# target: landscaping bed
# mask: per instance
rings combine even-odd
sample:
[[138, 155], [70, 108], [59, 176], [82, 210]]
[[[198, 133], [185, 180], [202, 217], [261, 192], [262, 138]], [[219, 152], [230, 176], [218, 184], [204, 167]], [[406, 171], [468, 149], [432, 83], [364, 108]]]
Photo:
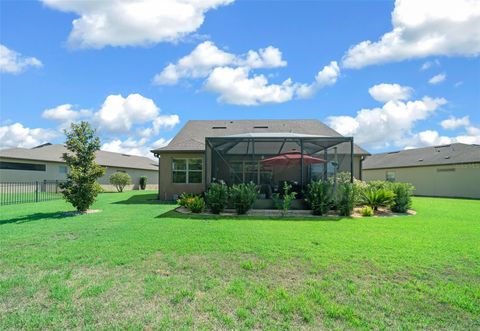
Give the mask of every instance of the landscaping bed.
[[[341, 218], [345, 216], [338, 215], [338, 212], [330, 211], [324, 215], [313, 215], [311, 210], [289, 210], [284, 214], [281, 210], [275, 209], [251, 209], [244, 215], [255, 217], [255, 216], [272, 217], [288, 217], [315, 218], [319, 219], [327, 217], [332, 218]], [[199, 213], [194, 213], [184, 206], [180, 206], [175, 209], [175, 211], [181, 214], [189, 214], [211, 216], [220, 216], [231, 217], [238, 216], [234, 209], [226, 209], [219, 214], [215, 214], [207, 210], [205, 210]], [[405, 213], [397, 213], [385, 208], [379, 208], [376, 214], [370, 217], [385, 217], [408, 216], [416, 215], [416, 211], [412, 210], [409, 210]], [[357, 218], [367, 218], [367, 216], [362, 216], [361, 211], [363, 207], [355, 207], [351, 217]]]

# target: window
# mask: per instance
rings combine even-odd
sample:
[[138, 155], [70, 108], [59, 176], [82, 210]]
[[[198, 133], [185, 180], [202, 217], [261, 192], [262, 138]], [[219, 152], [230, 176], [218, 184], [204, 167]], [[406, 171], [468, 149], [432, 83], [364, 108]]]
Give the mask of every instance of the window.
[[0, 169], [17, 170], [38, 171], [46, 171], [46, 165], [44, 164], [35, 164], [27, 163], [7, 162], [0, 162]]
[[172, 183], [186, 183], [191, 184], [202, 183], [202, 159], [172, 159]]
[[395, 182], [396, 178], [395, 173], [394, 171], [387, 171], [386, 174], [386, 180], [391, 182]]
[[62, 174], [67, 174], [68, 172], [68, 167], [63, 165], [60, 165], [59, 168], [59, 173]]

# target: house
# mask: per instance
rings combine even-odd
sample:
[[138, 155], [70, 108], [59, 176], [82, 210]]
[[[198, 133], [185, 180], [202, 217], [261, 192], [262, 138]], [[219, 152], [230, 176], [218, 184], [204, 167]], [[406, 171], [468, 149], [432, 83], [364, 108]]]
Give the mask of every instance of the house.
[[411, 183], [416, 187], [415, 194], [425, 196], [480, 198], [480, 145], [473, 145], [454, 143], [454, 144], [406, 150], [372, 155], [364, 160], [363, 172], [365, 181], [378, 180], [385, 180]]
[[[197, 193], [204, 192], [210, 182], [222, 180], [229, 184], [253, 182], [265, 188], [266, 193], [278, 191], [283, 182], [287, 181], [304, 188], [310, 180], [330, 177], [340, 172], [348, 172], [359, 178], [362, 178], [362, 159], [369, 153], [353, 143], [353, 137], [344, 137], [318, 120], [193, 120], [187, 122], [167, 146], [152, 151], [159, 159], [159, 199], [164, 200], [173, 200], [182, 192]], [[278, 162], [274, 162], [273, 158], [277, 158]]]
[[[30, 149], [24, 148], [15, 148], [0, 150], [0, 182], [23, 182], [65, 180], [68, 169], [61, 156], [68, 151], [65, 146], [61, 144], [52, 144], [48, 143]], [[100, 165], [106, 168], [106, 173], [98, 181], [105, 190], [114, 190], [114, 187], [109, 184], [109, 177], [116, 172], [123, 172], [127, 173], [131, 176], [133, 184], [124, 189], [138, 189], [140, 176], [147, 176], [147, 189], [157, 189], [158, 185], [158, 166], [155, 161], [145, 157], [103, 151], [96, 152], [96, 162]]]

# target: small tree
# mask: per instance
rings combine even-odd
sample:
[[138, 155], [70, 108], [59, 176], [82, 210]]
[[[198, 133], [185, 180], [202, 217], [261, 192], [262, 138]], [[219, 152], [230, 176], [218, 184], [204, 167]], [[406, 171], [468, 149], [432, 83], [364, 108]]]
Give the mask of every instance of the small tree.
[[141, 190], [145, 190], [147, 183], [147, 177], [145, 176], [141, 176], [139, 180], [139, 185]]
[[132, 183], [131, 178], [127, 173], [119, 172], [115, 172], [117, 173], [112, 174], [109, 179], [110, 184], [114, 185], [116, 188], [118, 192], [123, 192], [125, 186], [129, 185]]
[[66, 145], [69, 153], [64, 153], [62, 157], [65, 161], [70, 171], [67, 176], [67, 181], [61, 184], [62, 192], [65, 199], [69, 202], [80, 212], [85, 212], [94, 202], [99, 192], [99, 184], [95, 181], [105, 173], [105, 169], [95, 162], [95, 152], [100, 149], [100, 140], [88, 122], [84, 121], [77, 124], [72, 122], [69, 130], [64, 131], [67, 138]]

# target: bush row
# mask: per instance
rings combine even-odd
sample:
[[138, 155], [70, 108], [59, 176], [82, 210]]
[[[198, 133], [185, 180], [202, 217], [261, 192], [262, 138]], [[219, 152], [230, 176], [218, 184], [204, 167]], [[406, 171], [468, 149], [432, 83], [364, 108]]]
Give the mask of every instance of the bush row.
[[[406, 183], [395, 183], [384, 181], [374, 181], [367, 183], [356, 180], [351, 184], [349, 176], [339, 175], [336, 181], [312, 181], [307, 187], [304, 193], [306, 203], [314, 215], [324, 215], [331, 210], [336, 210], [341, 216], [350, 216], [353, 212], [355, 206], [367, 206], [360, 211], [363, 216], [371, 216], [381, 207], [388, 208], [395, 212], [405, 213], [411, 206], [411, 198], [413, 190], [413, 185]], [[224, 182], [211, 184], [204, 197], [183, 193], [178, 202], [193, 212], [201, 212], [207, 207], [214, 215], [223, 212], [227, 206], [234, 208], [238, 214], [245, 214], [251, 209], [261, 190], [253, 183], [235, 185], [228, 187]], [[276, 206], [285, 214], [291, 208], [291, 203], [296, 197], [297, 192], [292, 192], [292, 186], [285, 181], [281, 194], [274, 194], [273, 198]]]
[[212, 183], [206, 193], [205, 191], [205, 198], [198, 195], [182, 194], [178, 202], [180, 205], [185, 207], [195, 213], [201, 213], [207, 206], [213, 214], [217, 214], [222, 213], [231, 202], [231, 204], [238, 214], [245, 214], [251, 209], [259, 193], [257, 186], [253, 183], [233, 185], [232, 187], [228, 187], [225, 183]]

